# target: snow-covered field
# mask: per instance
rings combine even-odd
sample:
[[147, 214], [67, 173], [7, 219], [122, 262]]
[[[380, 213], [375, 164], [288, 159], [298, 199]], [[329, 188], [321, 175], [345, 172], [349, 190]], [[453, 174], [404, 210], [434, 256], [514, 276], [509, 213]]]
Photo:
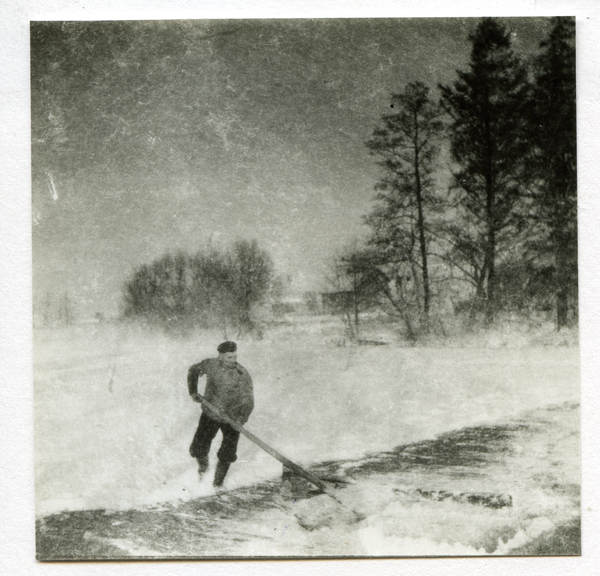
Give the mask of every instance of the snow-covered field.
[[[316, 321], [304, 327], [291, 325], [267, 332], [263, 340], [239, 340], [238, 360], [254, 378], [256, 406], [246, 428], [301, 466], [329, 460], [356, 459], [467, 426], [505, 421], [529, 410], [579, 401], [578, 351], [576, 347], [412, 348], [393, 343], [385, 346], [340, 346], [331, 323]], [[186, 379], [188, 366], [216, 354], [215, 347], [223, 338], [215, 332], [180, 339], [126, 325], [107, 324], [37, 332], [34, 339], [36, 511], [38, 517], [63, 510], [103, 509], [124, 510], [154, 503], [188, 500], [213, 493], [209, 480], [198, 483], [195, 462], [187, 453], [201, 409], [188, 397]], [[233, 488], [281, 476], [281, 464], [242, 437], [236, 462], [231, 468], [226, 485]], [[388, 554], [391, 546], [410, 546], [419, 555], [419, 544], [411, 539], [396, 542], [375, 524], [363, 536], [381, 548], [372, 554]], [[579, 483], [579, 454], [571, 446], [567, 469], [572, 483]], [[456, 512], [450, 503], [437, 503], [434, 509]], [[459, 548], [438, 553], [442, 554], [470, 553]], [[211, 465], [220, 439], [217, 435]]]

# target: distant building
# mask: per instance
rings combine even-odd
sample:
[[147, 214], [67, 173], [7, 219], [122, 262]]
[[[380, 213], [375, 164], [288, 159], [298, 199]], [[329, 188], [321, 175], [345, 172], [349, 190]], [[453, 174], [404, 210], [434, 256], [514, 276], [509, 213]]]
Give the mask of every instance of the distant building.
[[336, 313], [342, 310], [346, 310], [350, 308], [354, 305], [354, 293], [351, 291], [340, 291], [336, 292], [321, 293], [321, 306], [324, 313]]
[[319, 293], [312, 291], [308, 291], [303, 293], [302, 297], [307, 311], [310, 313], [319, 313], [322, 307], [321, 300], [321, 296]]
[[301, 297], [288, 296], [278, 300], [271, 305], [272, 311], [275, 316], [284, 316], [285, 314], [304, 313], [306, 312], [305, 303]]

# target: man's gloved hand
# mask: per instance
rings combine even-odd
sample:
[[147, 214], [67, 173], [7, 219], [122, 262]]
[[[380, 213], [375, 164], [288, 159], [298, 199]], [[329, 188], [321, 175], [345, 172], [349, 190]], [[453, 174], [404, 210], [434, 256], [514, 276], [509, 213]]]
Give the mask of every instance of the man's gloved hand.
[[193, 393], [191, 396], [194, 402], [201, 403], [201, 398], [199, 394], [197, 393]]

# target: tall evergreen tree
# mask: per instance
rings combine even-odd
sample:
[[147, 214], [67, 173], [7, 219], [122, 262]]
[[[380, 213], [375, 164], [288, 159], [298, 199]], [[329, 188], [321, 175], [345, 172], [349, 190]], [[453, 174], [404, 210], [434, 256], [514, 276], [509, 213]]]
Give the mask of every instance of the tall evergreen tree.
[[526, 120], [530, 99], [530, 87], [525, 66], [511, 49], [510, 33], [495, 19], [485, 17], [469, 37], [472, 47], [468, 71], [457, 71], [458, 79], [452, 86], [441, 86], [441, 104], [450, 117], [451, 152], [456, 165], [453, 186], [459, 195], [459, 205], [472, 230], [474, 244], [481, 259], [478, 292], [478, 296], [485, 296], [487, 321], [493, 320], [498, 298], [495, 288], [496, 259], [503, 242], [510, 242], [511, 229], [516, 223], [517, 214], [516, 207], [526, 181], [525, 159], [530, 145], [527, 137]]
[[375, 188], [380, 192], [377, 198], [381, 202], [365, 220], [374, 232], [370, 243], [379, 248], [380, 258], [383, 263], [405, 262], [420, 268], [422, 301], [421, 306], [423, 328], [428, 329], [431, 293], [429, 275], [426, 215], [428, 208], [434, 201], [432, 174], [434, 170], [433, 163], [442, 126], [440, 107], [429, 99], [429, 88], [419, 81], [407, 85], [403, 93], [392, 95], [391, 107], [395, 112], [382, 117], [383, 126], [375, 131], [367, 145], [371, 152], [381, 158], [380, 164], [384, 169], [384, 175]]
[[538, 244], [537, 249], [543, 253], [550, 253], [552, 286], [556, 296], [556, 329], [564, 327], [567, 322], [570, 295], [574, 301], [577, 297], [577, 180], [576, 131], [576, 73], [575, 50], [575, 22], [573, 18], [559, 17], [553, 19], [549, 37], [540, 44], [542, 52], [535, 62], [534, 112], [532, 126], [532, 139], [535, 144], [535, 153], [533, 157], [533, 168], [538, 180], [537, 213], [547, 230], [547, 240]]

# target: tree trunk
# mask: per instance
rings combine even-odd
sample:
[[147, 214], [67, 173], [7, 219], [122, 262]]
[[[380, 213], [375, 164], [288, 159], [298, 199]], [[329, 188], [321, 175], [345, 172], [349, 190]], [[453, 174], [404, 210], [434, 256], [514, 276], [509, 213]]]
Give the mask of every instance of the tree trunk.
[[358, 305], [357, 282], [357, 276], [356, 271], [354, 271], [353, 278], [354, 305], [354, 313], [355, 333], [355, 337], [358, 342], [359, 339], [359, 318]]
[[557, 331], [566, 326], [568, 318], [568, 297], [565, 290], [560, 287], [556, 295], [556, 327]]
[[487, 256], [488, 263], [487, 282], [486, 318], [486, 322], [489, 324], [493, 323], [496, 305], [495, 276], [495, 231], [492, 227], [489, 232], [489, 236], [487, 248], [488, 255]]
[[429, 301], [430, 299], [428, 275], [427, 250], [425, 236], [425, 229], [422, 202], [422, 194], [420, 173], [419, 166], [419, 153], [418, 142], [419, 132], [418, 117], [415, 110], [414, 117], [415, 126], [414, 149], [415, 159], [414, 161], [417, 205], [418, 213], [418, 227], [422, 266], [423, 290], [423, 299], [422, 328], [423, 332], [428, 332], [429, 326]]
[[555, 230], [554, 233], [555, 238], [554, 245], [556, 274], [556, 330], [559, 331], [567, 325], [568, 319], [568, 258], [566, 253], [568, 249], [569, 239], [568, 234], [564, 232], [565, 219], [556, 217], [554, 223]]
[[490, 120], [486, 113], [485, 124], [485, 128], [487, 137], [486, 170], [485, 178], [486, 182], [486, 208], [487, 240], [485, 250], [485, 258], [487, 265], [487, 288], [486, 311], [486, 323], [489, 324], [493, 323], [496, 304], [495, 281], [495, 251], [496, 247], [495, 228], [495, 196], [494, 159], [493, 154], [494, 148], [494, 144], [492, 136]]

